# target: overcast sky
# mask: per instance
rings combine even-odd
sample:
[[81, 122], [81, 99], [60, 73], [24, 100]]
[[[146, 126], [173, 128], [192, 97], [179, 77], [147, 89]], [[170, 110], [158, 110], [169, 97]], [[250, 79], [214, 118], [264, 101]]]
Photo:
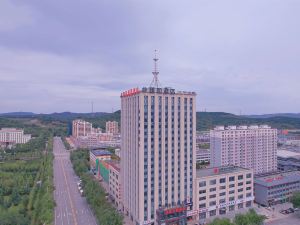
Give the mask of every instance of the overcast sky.
[[157, 1], [127, 0], [0, 0], [0, 112], [19, 111], [28, 111], [44, 113], [68, 111], [77, 112], [90, 112], [92, 100], [94, 104], [94, 111], [110, 111], [120, 109], [120, 93], [128, 88], [148, 86], [152, 81], [153, 55], [154, 48], [159, 50], [159, 77], [161, 85], [173, 87], [177, 90], [197, 91], [197, 110], [232, 112], [236, 114], [254, 114], [284, 112], [300, 112], [300, 0], [206, 0], [184, 1], [164, 0]]

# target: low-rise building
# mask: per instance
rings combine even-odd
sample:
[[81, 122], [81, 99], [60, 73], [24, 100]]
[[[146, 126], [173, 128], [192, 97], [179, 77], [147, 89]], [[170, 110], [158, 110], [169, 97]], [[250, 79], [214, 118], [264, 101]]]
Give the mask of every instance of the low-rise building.
[[72, 122], [72, 133], [73, 137], [77, 138], [79, 137], [86, 136], [92, 132], [92, 124], [89, 122], [83, 120], [77, 119]]
[[196, 162], [200, 162], [209, 163], [210, 161], [210, 150], [208, 149], [197, 149], [196, 152]]
[[115, 204], [120, 209], [122, 208], [121, 199], [121, 191], [120, 172], [120, 168], [119, 164], [115, 163], [111, 162], [113, 163], [109, 163], [109, 192], [110, 196]]
[[8, 147], [17, 144], [22, 144], [26, 143], [31, 139], [31, 135], [29, 134], [24, 134], [24, 130], [23, 129], [11, 128], [2, 128], [0, 131], [0, 145], [4, 147]]
[[234, 166], [225, 166], [227, 167], [201, 169], [197, 170], [195, 201], [196, 207], [196, 212], [199, 218], [200, 222], [206, 222], [226, 214], [231, 211], [236, 211], [240, 209], [252, 207], [254, 198], [253, 191], [253, 170]]
[[278, 170], [281, 171], [300, 170], [300, 152], [297, 152], [285, 150], [278, 150], [277, 155]]
[[254, 180], [254, 186], [255, 202], [262, 205], [268, 206], [286, 202], [289, 201], [293, 193], [300, 190], [300, 171], [290, 171], [286, 172], [276, 172], [268, 174], [256, 176]]
[[101, 161], [106, 160], [111, 160], [111, 157], [112, 153], [107, 150], [103, 149], [99, 149], [101, 150], [91, 150], [90, 153], [90, 161], [91, 167], [95, 168], [96, 166], [96, 162], [97, 160]]

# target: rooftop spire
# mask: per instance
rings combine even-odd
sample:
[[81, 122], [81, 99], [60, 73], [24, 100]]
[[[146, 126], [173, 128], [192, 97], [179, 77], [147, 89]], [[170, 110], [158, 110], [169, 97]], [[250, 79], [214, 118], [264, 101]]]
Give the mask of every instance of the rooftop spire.
[[154, 65], [154, 69], [152, 73], [153, 75], [153, 79], [150, 85], [150, 87], [155, 87], [157, 88], [161, 86], [158, 79], [158, 73], [159, 75], [157, 64], [158, 59], [157, 56], [157, 50], [155, 50], [154, 53], [154, 59], [153, 57]]

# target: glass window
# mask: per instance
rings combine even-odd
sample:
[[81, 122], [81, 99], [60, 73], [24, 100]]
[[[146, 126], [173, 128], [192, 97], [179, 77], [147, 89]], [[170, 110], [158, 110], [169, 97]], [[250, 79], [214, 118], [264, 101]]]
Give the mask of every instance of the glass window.
[[226, 178], [221, 178], [219, 182], [221, 183], [225, 183], [226, 182]]
[[220, 188], [218, 189], [222, 190], [226, 189], [226, 186], [220, 186]]
[[205, 187], [206, 185], [206, 181], [203, 181], [199, 182], [199, 187]]
[[235, 184], [231, 184], [230, 183], [229, 188], [231, 188], [235, 187]]
[[211, 188], [209, 189], [211, 193], [212, 192], [216, 191], [216, 188]]
[[238, 180], [242, 180], [243, 179], [243, 175], [239, 175], [238, 178]]
[[215, 206], [216, 205], [216, 201], [211, 201], [209, 204], [209, 206]]
[[231, 181], [235, 181], [235, 177], [234, 176], [232, 176], [230, 177], [229, 178], [230, 183]]
[[208, 197], [212, 198], [215, 198], [216, 196], [216, 194], [211, 195]]
[[210, 216], [215, 216], [216, 214], [216, 210], [213, 210], [209, 212]]
[[210, 182], [210, 185], [215, 185], [216, 183], [216, 179], [212, 179], [214, 180], [210, 180], [209, 184]]
[[199, 213], [199, 218], [201, 219], [205, 219], [206, 217], [206, 212], [201, 212], [203, 213]]
[[225, 196], [226, 194], [226, 192], [223, 192], [218, 195], [220, 196]]
[[251, 178], [252, 176], [251, 172], [250, 174], [249, 172], [246, 176], [246, 178]]
[[202, 203], [204, 204], [200, 204], [199, 207], [200, 208], [205, 208], [206, 207], [206, 203]]

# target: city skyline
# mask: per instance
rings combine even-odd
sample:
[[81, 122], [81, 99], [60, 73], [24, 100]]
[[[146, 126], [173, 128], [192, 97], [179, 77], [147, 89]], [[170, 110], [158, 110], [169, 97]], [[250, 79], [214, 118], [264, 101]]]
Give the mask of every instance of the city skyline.
[[11, 1], [3, 0], [0, 4], [0, 35], [0, 92], [1, 112], [22, 111], [32, 111], [38, 113], [44, 113], [70, 111], [77, 112], [90, 112], [92, 100], [96, 111], [111, 112], [111, 108], [120, 109], [119, 92], [142, 84], [147, 87], [151, 82], [153, 50], [159, 49], [159, 78], [162, 84], [167, 84], [179, 90], [191, 90], [197, 92], [197, 111], [222, 111], [237, 114], [254, 114], [292, 112], [300, 112], [295, 103], [300, 101], [298, 93], [299, 67], [297, 60], [299, 56], [299, 30], [294, 28], [299, 26], [299, 2], [291, 1], [211, 1], [192, 1], [189, 5], [167, 1], [163, 3], [157, 1], [149, 3], [130, 0], [119, 3], [108, 1], [34, 1]]

